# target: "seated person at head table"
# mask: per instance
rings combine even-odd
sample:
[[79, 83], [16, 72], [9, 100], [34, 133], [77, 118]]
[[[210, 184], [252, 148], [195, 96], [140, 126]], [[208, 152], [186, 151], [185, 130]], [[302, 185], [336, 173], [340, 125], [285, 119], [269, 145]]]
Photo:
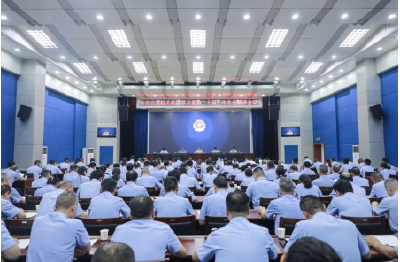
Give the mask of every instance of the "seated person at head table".
[[383, 159], [382, 157], [382, 162], [387, 163], [385, 164], [389, 165], [390, 169], [392, 170], [396, 170], [395, 166], [389, 164], [389, 158], [384, 157]]
[[70, 165], [69, 158], [65, 158], [63, 163], [60, 163], [59, 166], [60, 169], [66, 169], [66, 172], [69, 172]]
[[371, 160], [369, 159], [365, 159], [364, 161], [364, 165], [360, 170], [361, 175], [362, 173], [363, 178], [365, 178], [366, 172], [374, 172], [374, 168], [371, 165]]
[[129, 208], [122, 198], [115, 196], [117, 190], [117, 182], [113, 179], [107, 179], [102, 181], [100, 190], [101, 194], [92, 198], [90, 204], [88, 208], [88, 218], [111, 218], [120, 217], [121, 213], [125, 218], [129, 218], [129, 212], [130, 212]]
[[203, 153], [203, 151], [200, 146], [198, 146], [195, 152], [196, 153]]
[[[192, 200], [192, 202], [197, 203], [198, 201], [197, 199], [191, 190], [186, 186], [180, 183], [181, 174], [178, 170], [174, 170], [170, 172], [169, 171], [168, 176], [176, 177], [178, 184], [178, 190], [177, 195], [183, 197], [188, 197], [190, 196]], [[166, 195], [164, 188], [161, 188], [159, 196], [162, 197]]]
[[158, 161], [154, 161], [153, 163], [153, 167], [154, 167], [153, 171], [150, 171], [150, 176], [154, 177], [159, 181], [164, 181], [165, 177], [166, 177], [166, 173], [162, 170], [161, 169], [160, 162]]
[[269, 205], [267, 210], [264, 206], [260, 206], [258, 210], [261, 214], [263, 218], [275, 219], [274, 234], [278, 235], [277, 229], [280, 223], [280, 217], [296, 219], [304, 219], [304, 215], [299, 206], [299, 200], [294, 197], [295, 190], [292, 182], [289, 178], [281, 177], [279, 184], [279, 193], [281, 197], [275, 200], [272, 200]]
[[187, 151], [183, 146], [180, 151], [177, 152], [179, 153], [187, 153]]
[[63, 173], [58, 167], [55, 160], [50, 160], [48, 165], [47, 165], [43, 168], [46, 169], [50, 171], [52, 175], [61, 174]]
[[285, 246], [281, 261], [286, 261], [287, 252], [290, 248], [298, 239], [309, 236], [314, 237], [329, 244], [338, 254], [342, 259], [343, 262], [361, 262], [361, 259], [369, 259], [371, 255], [367, 244], [355, 225], [351, 221], [338, 219], [325, 213], [325, 207], [316, 196], [309, 195], [304, 197], [300, 200], [300, 207], [304, 214], [306, 219], [298, 222], [286, 246]]
[[124, 181], [120, 178], [121, 169], [117, 167], [112, 170], [112, 179], [116, 181], [117, 183], [117, 188], [121, 188], [125, 186], [126, 185]]
[[41, 165], [42, 165], [40, 160], [35, 160], [34, 163], [34, 165], [28, 168], [26, 172], [28, 174], [33, 174], [33, 175], [35, 181], [38, 180], [42, 171], [42, 169]]
[[238, 153], [238, 152], [234, 146], [233, 149], [230, 150], [230, 153]]
[[129, 197], [135, 197], [140, 195], [144, 195], [148, 196], [148, 192], [145, 187], [137, 185], [136, 182], [138, 178], [138, 174], [134, 171], [131, 171], [127, 173], [127, 184], [123, 187], [118, 190], [117, 193], [118, 196]]
[[309, 176], [305, 174], [301, 174], [299, 178], [299, 183], [296, 187], [295, 197], [298, 197], [299, 199], [304, 196], [309, 195], [313, 195], [317, 197], [321, 197], [323, 196], [321, 191], [319, 187], [315, 185], [313, 185], [311, 180]]
[[49, 192], [56, 191], [57, 189], [57, 184], [62, 181], [59, 180], [57, 175], [52, 176], [51, 174], [50, 176], [50, 171], [46, 170], [45, 169], [42, 173], [46, 178], [47, 179], [46, 186], [40, 188], [35, 191], [34, 196], [38, 197], [41, 196], [45, 196], [43, 195]]
[[[90, 239], [88, 233], [81, 220], [77, 219], [73, 219], [78, 208], [78, 196], [72, 191], [65, 191], [57, 197], [55, 204], [54, 212], [46, 214], [48, 215], [35, 218], [30, 237], [29, 247], [27, 255], [27, 262], [46, 261], [72, 261], [76, 257], [82, 256], [88, 253], [91, 249]], [[53, 246], [56, 244], [58, 248], [43, 248], [44, 246], [49, 247]]]
[[24, 210], [22, 208], [18, 208], [12, 204], [10, 200], [11, 196], [11, 187], [8, 185], [1, 185], [1, 220], [3, 221], [7, 218], [11, 219], [15, 217], [22, 219], [26, 218], [26, 214]]
[[19, 241], [18, 239], [11, 237], [11, 236], [5, 225], [4, 221], [1, 221], [1, 258], [7, 261], [11, 261], [18, 260], [20, 256], [20, 249], [18, 245]]
[[163, 148], [160, 152], [161, 153], [167, 153], [169, 152], [165, 149], [167, 148]]
[[390, 175], [397, 175], [396, 171], [391, 169], [389, 165], [385, 163], [381, 163], [380, 167], [381, 171], [380, 172], [384, 178], [385, 180], [389, 179]]
[[181, 184], [182, 184], [188, 187], [196, 187], [196, 190], [204, 191], [204, 188], [201, 187], [198, 182], [194, 177], [191, 177], [188, 175], [188, 171], [186, 167], [181, 167], [179, 170], [179, 171], [181, 174], [180, 178]]
[[51, 176], [51, 172], [48, 170], [42, 170], [40, 174], [40, 178], [39, 178], [36, 180], [32, 181], [32, 187], [34, 188], [38, 188], [45, 187], [50, 176]]
[[[278, 166], [275, 170], [277, 177], [277, 179], [273, 180], [273, 182], [279, 185], [280, 182], [282, 178], [285, 178], [285, 171], [283, 167], [282, 166]], [[296, 185], [293, 181], [292, 183], [294, 188]]]
[[371, 180], [373, 184], [372, 187], [370, 194], [370, 197], [373, 197], [384, 198], [389, 196], [385, 188], [384, 184], [385, 180], [381, 173], [373, 173], [371, 176]]
[[245, 177], [247, 178], [243, 179], [242, 184], [241, 182], [240, 186], [249, 186], [250, 183], [255, 182], [253, 174], [253, 171], [251, 169], [246, 167], [245, 171], [244, 174], [245, 172]]
[[333, 167], [331, 168], [332, 172], [332, 173], [327, 176], [329, 178], [333, 180], [335, 180], [339, 179], [340, 175], [339, 170], [340, 172], [340, 165], [336, 164], [331, 166]]
[[254, 262], [261, 261], [269, 261], [277, 258], [277, 251], [272, 238], [269, 233], [267, 228], [256, 225], [248, 221], [247, 216], [249, 213], [249, 205], [250, 199], [241, 189], [236, 191], [228, 194], [225, 198], [225, 203], [226, 209], [225, 214], [230, 222], [227, 225], [216, 230], [211, 233], [203, 244], [195, 249], [192, 256], [193, 261], [200, 262], [208, 261], [215, 257], [215, 261], [223, 262], [234, 261], [250, 261]]
[[127, 245], [123, 243], [105, 243], [107, 244], [102, 244], [98, 247], [91, 260], [91, 262], [109, 262], [113, 261], [117, 262], [135, 262], [135, 253], [132, 249], [132, 248]]
[[388, 214], [389, 224], [391, 231], [396, 235], [398, 235], [398, 182], [395, 178], [390, 178], [384, 182], [384, 186], [389, 196], [382, 199], [380, 205], [376, 202], [372, 202], [372, 208], [376, 215]]
[[2, 173], [1, 176], [1, 184], [4, 185], [9, 185], [11, 188], [11, 196], [10, 201], [11, 203], [15, 202], [16, 203], [25, 204], [26, 202], [26, 200], [24, 196], [23, 198], [15, 188], [11, 187], [11, 175], [7, 173]]
[[313, 170], [309, 169], [311, 168], [311, 163], [309, 161], [305, 161], [303, 165], [304, 167], [304, 169], [299, 173], [303, 174], [312, 175], [316, 175], [316, 174]]
[[398, 257], [398, 245], [397, 247], [393, 247], [382, 244], [375, 236], [369, 235], [370, 236], [366, 236], [365, 239], [366, 243], [371, 246], [380, 253], [391, 259], [397, 259]]
[[369, 181], [361, 176], [360, 171], [358, 168], [353, 168], [349, 170], [349, 173], [352, 175], [353, 179], [353, 183], [361, 187], [362, 186], [369, 186]]
[[86, 182], [81, 184], [77, 192], [78, 197], [81, 198], [92, 198], [100, 194], [101, 182], [103, 181], [103, 177], [104, 177], [103, 173], [97, 170], [94, 170], [90, 175], [90, 182]]
[[[366, 190], [363, 188], [357, 185], [353, 182], [353, 176], [349, 173], [341, 173], [339, 179], [341, 180], [345, 180], [349, 181], [353, 189], [353, 192], [354, 194], [365, 198], [366, 196]], [[337, 197], [335, 190], [332, 190], [331, 194], [328, 196], [334, 197], [332, 198]]]
[[289, 169], [290, 171], [287, 175], [288, 178], [292, 180], [298, 180], [301, 174], [298, 171], [298, 167], [295, 165], [291, 165]]
[[111, 239], [111, 242], [117, 242], [126, 244], [135, 250], [135, 259], [139, 261], [160, 260], [165, 259], [165, 254], [166, 250], [173, 254], [174, 256], [182, 258], [187, 256], [187, 251], [181, 244], [169, 225], [158, 221], [154, 221], [155, 213], [154, 214], [153, 200], [148, 196], [137, 196], [130, 203], [130, 216], [132, 220], [117, 227]]
[[310, 168], [313, 163], [311, 159], [310, 160], [308, 156], [305, 156], [304, 158], [303, 165], [304, 167], [305, 162], [309, 162], [310, 164]]
[[150, 176], [150, 172], [148, 168], [143, 168], [141, 173], [142, 175], [141, 177], [137, 179], [137, 185], [147, 187], [154, 187], [161, 188], [162, 186], [162, 184], [154, 177]]
[[271, 161], [269, 161], [267, 165], [267, 170], [265, 173], [264, 171], [266, 180], [271, 181], [275, 180], [277, 178], [275, 170], [275, 166], [273, 162]]
[[[44, 194], [40, 203], [39, 208], [36, 215], [36, 219], [39, 217], [44, 216], [50, 213], [54, 213], [54, 207], [56, 203], [57, 199], [59, 195], [66, 191], [73, 191], [73, 187], [71, 182], [67, 181], [62, 181], [57, 184], [57, 190], [52, 191], [45, 194]], [[78, 201], [76, 211], [74, 217], [76, 217], [87, 218], [87, 213], [84, 212]]]
[[331, 179], [328, 176], [328, 166], [323, 164], [320, 164], [318, 168], [318, 172], [319, 178], [312, 181], [312, 184], [321, 187], [331, 187], [333, 186], [335, 182]]
[[220, 150], [217, 149], [217, 147], [213, 147], [215, 148], [210, 152], [213, 153], [220, 153]]
[[337, 262], [342, 261], [341, 258], [332, 247], [325, 242], [313, 237], [304, 237], [299, 239], [293, 243], [288, 251], [287, 255], [286, 262], [299, 262], [297, 261], [306, 262], [324, 261]]
[[258, 209], [260, 201], [260, 197], [269, 198], [279, 198], [279, 187], [276, 183], [266, 180], [265, 175], [265, 174], [262, 169], [263, 168], [258, 167], [256, 169], [255, 167], [253, 174], [255, 181], [255, 182], [250, 183], [246, 191], [246, 193], [250, 198], [253, 203], [253, 207], [254, 209]]
[[326, 211], [327, 214], [333, 216], [338, 215], [339, 219], [341, 216], [358, 217], [368, 217], [373, 216], [372, 208], [370, 202], [367, 198], [359, 196], [353, 193], [353, 189], [350, 182], [346, 180], [337, 180], [334, 185], [333, 188], [337, 196], [338, 197], [333, 198]]
[[155, 212], [155, 216], [160, 217], [180, 217], [194, 215], [193, 207], [187, 199], [177, 195], [178, 189], [178, 182], [175, 176], [168, 176], [164, 182], [164, 188], [161, 190], [164, 190], [166, 195], [155, 200], [154, 205]]

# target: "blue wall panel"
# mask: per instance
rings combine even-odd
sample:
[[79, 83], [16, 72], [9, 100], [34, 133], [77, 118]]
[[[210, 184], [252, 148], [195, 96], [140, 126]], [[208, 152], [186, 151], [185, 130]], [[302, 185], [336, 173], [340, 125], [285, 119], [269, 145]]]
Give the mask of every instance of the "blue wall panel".
[[111, 163], [109, 164], [113, 163], [113, 146], [100, 146], [100, 163], [103, 164], [106, 162]]
[[298, 146], [296, 145], [286, 145], [284, 146], [285, 158], [285, 163], [292, 163], [292, 159], [294, 158], [298, 158]]

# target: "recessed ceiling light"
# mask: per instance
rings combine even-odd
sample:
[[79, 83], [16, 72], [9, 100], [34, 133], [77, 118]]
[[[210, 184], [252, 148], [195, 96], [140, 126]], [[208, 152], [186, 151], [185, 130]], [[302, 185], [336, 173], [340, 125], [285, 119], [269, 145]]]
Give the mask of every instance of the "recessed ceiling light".
[[57, 48], [56, 44], [53, 42], [51, 40], [42, 30], [27, 30], [27, 33], [33, 36], [35, 40], [36, 41], [40, 44], [41, 44], [43, 48]]
[[265, 95], [266, 94], [261, 95], [264, 97]]
[[197, 19], [201, 19], [201, 15], [196, 15], [195, 18]]
[[132, 56], [127, 56], [127, 59], [132, 59]]
[[118, 78], [118, 81], [122, 80], [122, 78]]
[[270, 57], [268, 56], [263, 57], [266, 59], [267, 59]]
[[103, 16], [101, 15], [97, 15], [97, 19], [99, 20], [103, 20]]
[[344, 19], [348, 18], [348, 14], [344, 14], [340, 17], [343, 19]]
[[57, 74], [60, 72], [56, 71], [54, 72]]
[[312, 88], [316, 87], [314, 86], [316, 85], [312, 85]]
[[7, 17], [3, 15], [1, 15], [1, 20], [7, 20]]
[[201, 96], [199, 95], [198, 93], [197, 97]]
[[378, 51], [382, 50], [382, 47], [378, 47], [377, 49]]
[[190, 30], [191, 47], [194, 48], [205, 48], [206, 40], [206, 30]]
[[246, 20], [247, 20], [251, 17], [248, 15], [244, 15], [243, 19], [244, 18]]
[[293, 19], [297, 19], [299, 16], [296, 14], [292, 16]]
[[93, 90], [90, 90], [90, 92], [93, 92]]
[[95, 59], [98, 59], [98, 57], [96, 56], [92, 57]]
[[151, 15], [147, 15], [146, 18], [146, 19], [151, 20], [152, 18], [152, 16]]
[[266, 62], [253, 62], [250, 68], [249, 73], [260, 73], [260, 72], [262, 68], [265, 63]]
[[133, 63], [136, 73], [141, 74], [146, 74], [147, 72], [147, 70], [143, 62], [133, 62]]
[[312, 62], [310, 66], [306, 69], [305, 73], [314, 73], [325, 63], [321, 62]]
[[176, 98], [178, 95], [175, 95]]
[[93, 80], [97, 80], [97, 77], [94, 77]]
[[283, 41], [289, 30], [287, 29], [273, 29], [273, 30], [266, 44], [266, 48], [271, 47], [280, 47]]
[[342, 83], [342, 80], [337, 81], [340, 83]]
[[394, 14], [390, 14], [392, 15], [389, 15], [388, 19], [392, 19], [396, 18], [396, 15]]
[[220, 94], [217, 96], [221, 96], [221, 94]]
[[75, 84], [79, 84], [79, 82], [77, 81], [75, 81]]
[[318, 81], [321, 83], [323, 83], [323, 80]]
[[61, 59], [65, 59], [65, 56], [60, 56]]
[[18, 52], [21, 50], [17, 48], [14, 50]]
[[343, 70], [340, 70], [340, 72], [343, 72]]
[[170, 80], [174, 80], [174, 77], [171, 77]]
[[354, 29], [341, 44], [339, 47], [352, 47], [370, 30], [368, 29]]
[[204, 62], [193, 62], [193, 73], [204, 73]]
[[230, 56], [231, 59], [234, 59], [236, 57], [234, 56]]
[[273, 79], [278, 80], [279, 80], [279, 77], [276, 77]]
[[303, 55], [298, 56], [299, 59], [302, 59], [303, 57]]
[[85, 89], [88, 87], [84, 86], [82, 87]]
[[332, 78], [334, 76], [330, 75], [329, 74], [329, 78]]
[[66, 75], [66, 79], [69, 79], [68, 75], [67, 77]]
[[135, 95], [133, 95], [131, 96], [135, 97]]
[[197, 77], [196, 80], [200, 80], [200, 77]]
[[227, 81], [226, 80], [225, 76], [224, 78], [222, 78], [223, 81]]
[[165, 54], [164, 56], [162, 56], [163, 59], [167, 59], [166, 58]]
[[308, 89], [305, 89], [305, 91], [308, 91]]
[[196, 56], [197, 60], [198, 59], [202, 58], [200, 56]]
[[89, 68], [85, 63], [73, 63], [73, 65], [77, 67], [82, 74], [92, 74], [92, 73]]
[[129, 41], [128, 43], [127, 37], [124, 31], [125, 30], [108, 30], [108, 32], [117, 48], [129, 48], [131, 47]]
[[336, 58], [335, 54], [333, 57], [332, 55], [332, 59], [335, 59]]

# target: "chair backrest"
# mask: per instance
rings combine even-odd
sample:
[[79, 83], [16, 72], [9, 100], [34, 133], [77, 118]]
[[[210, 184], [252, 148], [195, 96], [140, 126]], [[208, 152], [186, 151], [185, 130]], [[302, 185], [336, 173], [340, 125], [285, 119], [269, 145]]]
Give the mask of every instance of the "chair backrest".
[[155, 220], [163, 222], [169, 225], [176, 235], [195, 235], [195, 224], [196, 220], [195, 215], [190, 215], [192, 216], [176, 217], [155, 217]]
[[234, 180], [234, 184], [238, 185], [239, 186], [242, 182], [242, 180]]
[[66, 173], [67, 169], [68, 168], [60, 168], [60, 170], [64, 175]]
[[25, 177], [28, 178], [32, 178], [33, 179], [34, 178], [34, 174], [32, 173], [26, 173]]
[[26, 209], [29, 210], [36, 210], [36, 205], [40, 205], [40, 203], [42, 199], [42, 197], [40, 196], [26, 196]]
[[248, 187], [249, 186], [242, 186], [240, 187], [242, 191], [246, 192], [246, 191]]
[[80, 204], [82, 209], [85, 210], [87, 210], [90, 204], [91, 200], [91, 198], [79, 198], [79, 200], [78, 200]]
[[18, 236], [27, 235], [31, 235], [31, 231], [34, 220], [35, 219], [30, 218], [28, 219], [5, 219], [5, 223], [8, 230], [11, 236]]
[[369, 199], [370, 203], [376, 202], [380, 203], [383, 198], [379, 198], [375, 197], [371, 198], [371, 196]]
[[121, 197], [128, 206], [129, 206], [131, 200], [135, 198], [133, 197]]
[[212, 188], [210, 187], [205, 187], [205, 194], [209, 193], [207, 192]]
[[58, 178], [61, 182], [62, 180], [63, 182], [64, 174], [58, 174]]
[[372, 186], [360, 186], [365, 189], [366, 193], [366, 195], [370, 195], [372, 188]]
[[73, 188], [73, 190], [76, 194], [77, 192], [79, 188], [80, 187], [76, 188]]
[[[331, 202], [332, 201], [332, 197], [330, 196], [326, 196], [322, 197], [319, 197], [321, 204], [325, 204], [326, 206], [327, 208], [328, 206]], [[331, 193], [330, 191], [329, 193]]]
[[285, 231], [285, 235], [291, 235], [295, 227], [296, 223], [300, 221], [304, 220], [306, 219], [296, 219], [280, 217], [280, 223], [279, 227], [282, 227], [286, 229]]
[[372, 188], [373, 183], [371, 179], [371, 176], [365, 176], [365, 179], [367, 179], [369, 183], [369, 187], [370, 185]]
[[236, 175], [231, 175], [230, 178], [231, 181], [234, 181], [236, 177]]
[[188, 187], [188, 188], [191, 192], [195, 192], [196, 191], [196, 187]]
[[328, 195], [332, 192], [333, 188], [334, 187], [319, 187], [323, 195]]
[[296, 185], [300, 183], [299, 180], [292, 179], [292, 183], [293, 181]]
[[148, 192], [149, 196], [156, 196], [160, 195], [156, 193], [158, 192], [159, 194], [159, 189], [158, 191], [157, 187], [145, 187]]
[[41, 187], [26, 187], [26, 195], [29, 196], [34, 196], [35, 191]]
[[258, 205], [263, 206], [266, 208], [268, 208], [269, 205], [271, 201], [276, 199], [278, 198], [266, 198], [260, 197], [260, 204]]
[[87, 231], [89, 235], [100, 235], [100, 230], [103, 229], [109, 229], [109, 235], [112, 235], [114, 232], [116, 227], [121, 224], [121, 218], [117, 218], [97, 219], [83, 218], [81, 219], [83, 223], [83, 224]]
[[310, 168], [311, 170], [315, 172], [316, 175], [318, 172], [316, 168]]
[[315, 180], [319, 178], [319, 176], [317, 175], [308, 175], [311, 180]]
[[398, 180], [398, 175], [396, 174], [389, 174], [389, 178], [393, 178], [397, 180]]
[[341, 216], [341, 219], [349, 220], [353, 222], [356, 226], [361, 234], [364, 235], [384, 235], [385, 233], [385, 218], [384, 216], [364, 217], [353, 217]]
[[223, 217], [207, 216], [206, 214], [205, 219], [205, 235], [209, 235], [211, 232], [213, 228], [219, 228], [224, 227], [227, 223], [228, 225], [229, 221], [227, 217]]
[[365, 177], [369, 177], [375, 172], [365, 172]]

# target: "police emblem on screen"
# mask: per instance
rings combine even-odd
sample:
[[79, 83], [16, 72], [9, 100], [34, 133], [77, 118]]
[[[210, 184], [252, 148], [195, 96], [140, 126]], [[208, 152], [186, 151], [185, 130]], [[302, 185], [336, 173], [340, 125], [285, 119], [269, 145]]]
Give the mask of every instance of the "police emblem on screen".
[[196, 132], [202, 132], [204, 131], [206, 126], [205, 122], [201, 119], [197, 119], [193, 124], [193, 127]]

